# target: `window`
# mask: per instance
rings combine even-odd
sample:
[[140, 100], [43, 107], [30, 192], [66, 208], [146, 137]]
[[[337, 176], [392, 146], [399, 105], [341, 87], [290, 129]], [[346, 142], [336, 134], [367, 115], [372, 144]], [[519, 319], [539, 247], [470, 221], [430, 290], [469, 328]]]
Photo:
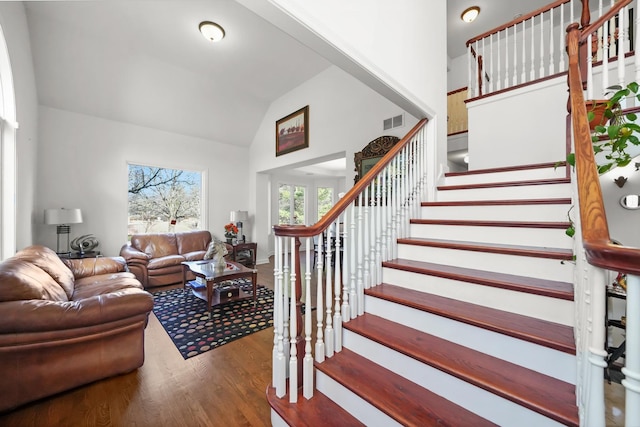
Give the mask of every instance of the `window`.
[[318, 221], [330, 210], [333, 205], [333, 194], [334, 190], [333, 187], [317, 187], [317, 219]]
[[305, 224], [305, 187], [288, 184], [279, 184], [279, 215], [278, 224], [288, 224], [301, 225]]
[[13, 80], [9, 57], [3, 32], [0, 27], [0, 259], [5, 259], [14, 254], [16, 249], [16, 130], [18, 126], [16, 119], [16, 109]]
[[198, 229], [202, 223], [202, 173], [198, 172], [141, 165], [130, 164], [128, 171], [128, 235], [149, 233], [183, 231]]

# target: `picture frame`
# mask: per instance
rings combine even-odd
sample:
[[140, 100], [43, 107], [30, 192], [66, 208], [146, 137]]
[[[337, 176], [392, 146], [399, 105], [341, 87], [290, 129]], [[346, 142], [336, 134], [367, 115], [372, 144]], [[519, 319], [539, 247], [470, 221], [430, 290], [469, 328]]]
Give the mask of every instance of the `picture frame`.
[[278, 156], [309, 147], [309, 128], [308, 124], [309, 118], [309, 107], [308, 105], [276, 121], [276, 156]]

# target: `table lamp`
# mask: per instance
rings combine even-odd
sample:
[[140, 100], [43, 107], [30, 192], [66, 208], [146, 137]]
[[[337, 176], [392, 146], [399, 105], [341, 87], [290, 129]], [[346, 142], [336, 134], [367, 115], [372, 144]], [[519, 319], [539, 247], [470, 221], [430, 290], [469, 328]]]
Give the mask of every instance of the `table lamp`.
[[[57, 225], [57, 247], [56, 251], [58, 254], [65, 253], [70, 253], [69, 243], [70, 225], [68, 224], [82, 223], [82, 214], [81, 209], [76, 209], [55, 208], [51, 209], [46, 209], [44, 213], [44, 223], [50, 225]], [[60, 235], [65, 234], [67, 235], [67, 241], [66, 252], [60, 252]]]
[[235, 223], [238, 228], [238, 241], [244, 242], [245, 238], [243, 232], [243, 221], [246, 221], [248, 218], [248, 211], [236, 210], [238, 211], [231, 211], [230, 217], [230, 221]]

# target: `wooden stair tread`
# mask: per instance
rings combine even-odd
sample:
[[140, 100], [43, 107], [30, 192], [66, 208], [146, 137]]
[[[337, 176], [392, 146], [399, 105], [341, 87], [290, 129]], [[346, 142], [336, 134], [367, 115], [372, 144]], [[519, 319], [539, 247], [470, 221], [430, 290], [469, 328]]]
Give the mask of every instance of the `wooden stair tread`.
[[457, 190], [472, 189], [493, 188], [504, 187], [525, 186], [559, 184], [566, 184], [571, 182], [570, 178], [551, 178], [547, 179], [523, 180], [516, 181], [492, 182], [487, 183], [471, 184], [445, 185], [437, 187], [438, 191]]
[[489, 271], [412, 260], [402, 259], [394, 259], [383, 263], [383, 267], [391, 268], [471, 283], [545, 296], [561, 299], [570, 300], [574, 299], [573, 287], [572, 283], [556, 281]]
[[573, 260], [573, 251], [569, 249], [529, 246], [492, 243], [480, 243], [442, 239], [416, 238], [397, 238], [398, 244], [444, 248], [472, 251], [514, 255], [563, 260]]
[[510, 206], [519, 205], [526, 205], [571, 204], [572, 202], [570, 198], [549, 198], [547, 199], [520, 199], [498, 200], [472, 200], [427, 202], [422, 202], [420, 206], [429, 207], [458, 206], [458, 207], [467, 206], [501, 206], [506, 205]]
[[347, 349], [343, 349], [321, 363], [316, 363], [316, 368], [329, 376], [398, 422], [403, 425], [422, 426], [495, 426], [495, 424], [410, 381], [399, 375]]
[[298, 390], [298, 403], [289, 403], [288, 393], [282, 398], [278, 398], [275, 394], [275, 388], [269, 386], [267, 389], [267, 399], [270, 405], [288, 425], [299, 427], [333, 426], [360, 427], [365, 425], [351, 415], [345, 410], [316, 389], [312, 398], [307, 400], [302, 395], [302, 389]]
[[499, 227], [522, 228], [556, 229], [566, 229], [571, 225], [570, 222], [558, 221], [501, 221], [479, 220], [456, 220], [434, 219], [411, 219], [409, 224], [426, 225], [442, 225], [465, 226]]
[[466, 176], [470, 175], [494, 173], [518, 171], [526, 170], [541, 169], [562, 167], [566, 166], [566, 161], [560, 161], [558, 162], [549, 162], [532, 164], [513, 166], [479, 169], [457, 172], [449, 172], [445, 173], [445, 177], [462, 176]]
[[577, 408], [575, 404], [575, 386], [554, 378], [493, 357], [448, 341], [370, 314], [364, 314], [344, 324], [344, 328], [361, 335], [472, 384], [544, 415], [566, 425], [578, 426], [579, 422]]
[[366, 290], [364, 294], [393, 302], [495, 332], [537, 344], [573, 355], [577, 353], [576, 352], [572, 327], [568, 326], [470, 303], [384, 283]]

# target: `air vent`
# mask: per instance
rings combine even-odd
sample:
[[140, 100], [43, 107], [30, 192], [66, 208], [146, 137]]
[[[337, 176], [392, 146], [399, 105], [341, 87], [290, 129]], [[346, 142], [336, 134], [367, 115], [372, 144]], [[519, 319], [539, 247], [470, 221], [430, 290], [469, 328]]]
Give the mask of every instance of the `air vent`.
[[402, 114], [397, 116], [383, 120], [383, 130], [386, 130], [398, 127], [402, 127], [404, 123], [404, 115]]

